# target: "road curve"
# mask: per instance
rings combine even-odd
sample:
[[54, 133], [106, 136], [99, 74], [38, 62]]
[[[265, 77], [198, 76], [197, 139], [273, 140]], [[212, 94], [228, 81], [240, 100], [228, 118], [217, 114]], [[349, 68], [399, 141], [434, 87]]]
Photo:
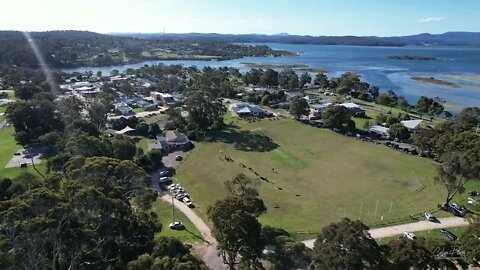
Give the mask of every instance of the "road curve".
[[[411, 223], [378, 228], [373, 229], [369, 230], [369, 232], [373, 238], [377, 239], [382, 238], [390, 237], [402, 234], [406, 231], [414, 232], [421, 231], [425, 231], [433, 229], [438, 229], [455, 227], [466, 226], [470, 224], [462, 218], [458, 217], [448, 217], [446, 218], [439, 218], [437, 223], [428, 221], [422, 221]], [[315, 239], [302, 241], [308, 247], [313, 249]]]
[[[200, 256], [205, 263], [209, 269], [226, 269], [224, 264], [222, 258], [219, 257], [218, 252], [216, 248], [217, 243], [215, 238], [212, 236], [211, 231], [207, 224], [190, 208], [183, 203], [177, 201], [174, 204], [175, 208], [184, 214], [188, 218], [201, 234], [205, 242], [200, 245], [193, 246], [193, 252]], [[161, 197], [161, 200], [171, 204], [172, 202], [172, 196], [164, 193]]]

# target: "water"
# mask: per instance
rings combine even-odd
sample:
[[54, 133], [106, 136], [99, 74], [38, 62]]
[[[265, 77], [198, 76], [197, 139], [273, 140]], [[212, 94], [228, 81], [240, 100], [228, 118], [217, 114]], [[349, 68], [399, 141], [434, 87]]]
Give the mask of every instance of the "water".
[[[222, 61], [198, 61], [186, 60], [164, 61], [147, 61], [135, 64], [105, 67], [86, 67], [63, 70], [69, 72], [100, 71], [104, 74], [109, 74], [112, 69], [123, 71], [129, 68], [139, 68], [143, 66], [161, 63], [168, 64], [180, 64], [186, 66], [194, 65], [200, 68], [207, 66], [216, 67], [229, 66], [238, 68], [242, 71], [249, 70], [240, 63], [243, 62], [252, 62], [264, 64], [306, 64], [312, 67], [329, 70], [329, 77], [337, 76], [346, 71], [352, 71], [361, 75], [364, 80], [373, 85], [377, 85], [384, 91], [391, 89], [400, 95], [404, 95], [412, 104], [422, 95], [433, 97], [439, 97], [447, 101], [446, 107], [450, 110], [457, 111], [466, 106], [480, 106], [480, 82], [458, 78], [453, 78], [449, 75], [480, 75], [480, 48], [466, 47], [426, 47], [422, 46], [394, 47], [333, 46], [321, 45], [271, 44], [267, 43], [267, 45], [275, 49], [286, 50], [301, 53], [296, 57], [251, 57]], [[411, 80], [412, 76], [434, 77], [460, 84], [463, 88], [455, 88], [421, 83]], [[387, 59], [388, 55], [416, 55], [433, 57], [437, 60], [429, 61], [415, 61]]]

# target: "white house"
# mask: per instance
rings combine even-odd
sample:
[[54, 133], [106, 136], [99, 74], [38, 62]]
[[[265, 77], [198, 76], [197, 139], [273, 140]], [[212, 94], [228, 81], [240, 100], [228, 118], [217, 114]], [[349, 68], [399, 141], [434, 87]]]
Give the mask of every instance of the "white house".
[[389, 137], [389, 132], [388, 134], [389, 128], [377, 125], [372, 125], [374, 126], [369, 126], [368, 129], [369, 132], [376, 134], [383, 137]]

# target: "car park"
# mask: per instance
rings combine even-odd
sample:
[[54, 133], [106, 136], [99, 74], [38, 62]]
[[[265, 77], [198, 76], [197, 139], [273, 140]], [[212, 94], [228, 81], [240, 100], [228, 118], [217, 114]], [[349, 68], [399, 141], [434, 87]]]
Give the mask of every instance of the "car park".
[[440, 231], [442, 234], [443, 235], [447, 238], [452, 241], [455, 241], [457, 238], [457, 236], [451, 232], [445, 229], [440, 229]]
[[404, 231], [404, 236], [408, 239], [414, 241], [412, 240], [416, 240], [417, 237], [416, 236], [413, 232], [410, 232], [406, 231], [405, 233]]
[[173, 222], [169, 224], [169, 228], [173, 230], [181, 230], [185, 229], [185, 227], [181, 222], [177, 221]]

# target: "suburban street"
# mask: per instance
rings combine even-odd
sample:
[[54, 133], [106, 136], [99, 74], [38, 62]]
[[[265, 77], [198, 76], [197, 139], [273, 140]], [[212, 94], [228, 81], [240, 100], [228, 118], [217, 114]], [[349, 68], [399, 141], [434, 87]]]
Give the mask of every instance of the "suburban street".
[[[425, 231], [433, 229], [438, 229], [455, 227], [466, 226], [470, 224], [462, 218], [458, 217], [448, 217], [446, 218], [439, 218], [439, 223], [432, 222], [428, 221], [422, 221], [411, 223], [372, 229], [369, 232], [373, 238], [377, 239], [382, 238], [390, 237], [403, 234], [405, 231], [414, 232], [421, 231]], [[313, 248], [315, 239], [311, 239], [302, 242], [309, 248]]]

